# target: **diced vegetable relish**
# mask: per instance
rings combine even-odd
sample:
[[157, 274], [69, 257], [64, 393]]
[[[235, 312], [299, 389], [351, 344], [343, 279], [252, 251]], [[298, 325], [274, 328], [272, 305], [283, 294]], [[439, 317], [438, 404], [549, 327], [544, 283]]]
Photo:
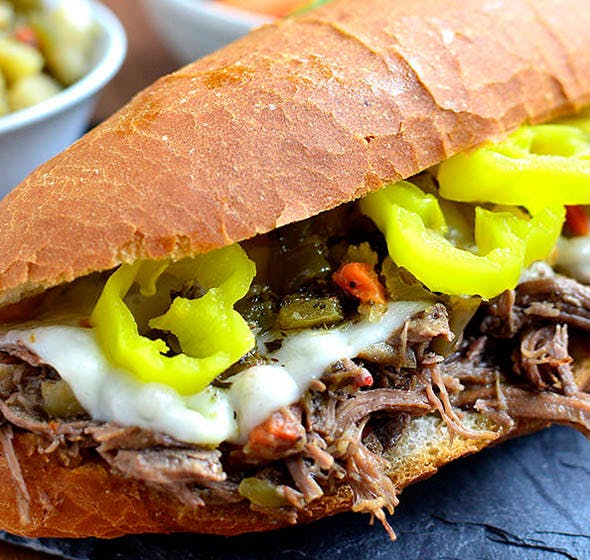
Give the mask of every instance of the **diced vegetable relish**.
[[65, 87], [77, 81], [88, 71], [95, 34], [95, 26], [92, 19], [88, 0], [62, 0], [56, 4], [35, 0], [0, 0], [0, 115], [20, 110], [36, 104], [56, 94]]

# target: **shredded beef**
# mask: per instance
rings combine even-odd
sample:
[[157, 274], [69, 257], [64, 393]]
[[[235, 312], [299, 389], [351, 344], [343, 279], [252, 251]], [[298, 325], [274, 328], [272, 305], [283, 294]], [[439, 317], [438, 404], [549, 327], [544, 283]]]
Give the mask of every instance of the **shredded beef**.
[[482, 331], [498, 337], [512, 337], [526, 325], [535, 324], [540, 321], [547, 321], [551, 323], [565, 323], [571, 327], [585, 331], [590, 331], [590, 286], [583, 285], [572, 279], [559, 275], [526, 282], [519, 285], [515, 291], [508, 291], [491, 301], [487, 308], [487, 314], [482, 323]]
[[488, 338], [485, 336], [478, 336], [478, 337], [466, 340], [463, 345], [460, 351], [455, 353], [443, 362], [442, 366], [445, 374], [465, 385], [488, 385], [495, 383], [496, 373], [495, 368], [488, 363], [487, 359], [488, 351], [487, 346]]
[[118, 450], [110, 461], [119, 471], [126, 473], [133, 477], [159, 484], [165, 484], [171, 482], [182, 482], [187, 483], [196, 480], [203, 480], [216, 481], [225, 480], [225, 475], [219, 459], [219, 452], [200, 449], [167, 449], [152, 448], [140, 450]]
[[311, 432], [308, 436], [308, 441], [303, 450], [303, 455], [309, 458], [321, 471], [329, 471], [334, 465], [334, 457], [326, 450], [327, 444], [325, 440], [317, 433]]
[[344, 461], [346, 474], [346, 480], [351, 487], [354, 495], [353, 511], [369, 513], [380, 521], [392, 539], [395, 539], [395, 534], [386, 519], [383, 509], [392, 514], [399, 501], [397, 497], [398, 491], [390, 478], [386, 475], [387, 461], [380, 456], [371, 452], [363, 442], [361, 436], [364, 426], [364, 422], [359, 426], [348, 430], [337, 440], [337, 457]]
[[402, 329], [391, 336], [387, 342], [371, 347], [359, 356], [372, 361], [377, 361], [381, 364], [389, 364], [399, 368], [417, 368], [423, 359], [432, 341], [440, 336], [449, 341], [453, 339], [454, 335], [450, 329], [448, 321], [448, 312], [443, 304], [435, 304], [426, 310], [417, 314], [405, 323]]
[[28, 365], [22, 367], [32, 366], [36, 367], [42, 365], [38, 356], [27, 348], [22, 342], [6, 344], [2, 348], [3, 354], [3, 363], [14, 363], [14, 358], [20, 359], [23, 363]]
[[65, 444], [65, 442], [74, 442], [86, 444], [88, 439], [86, 429], [98, 426], [101, 423], [85, 419], [66, 420], [54, 419], [49, 419], [38, 414], [34, 414], [22, 408], [15, 403], [18, 399], [12, 397], [5, 401], [0, 400], [0, 412], [7, 421], [19, 428], [34, 433], [45, 436], [48, 440], [56, 445]]
[[[437, 410], [445, 422], [452, 434], [460, 435], [466, 438], [492, 440], [497, 439], [497, 433], [492, 431], [482, 430], [474, 430], [465, 426], [452, 404], [438, 363], [432, 363], [427, 366], [431, 381], [426, 384], [426, 393], [429, 401], [433, 408]], [[434, 387], [438, 388], [438, 394], [435, 392]]]
[[287, 466], [295, 484], [303, 494], [306, 502], [309, 502], [322, 496], [325, 493], [315, 480], [314, 475], [310, 467], [305, 462], [302, 456], [299, 455], [295, 457], [287, 460]]
[[[495, 340], [484, 336], [476, 340], [479, 350], [474, 362], [470, 361], [472, 367], [486, 374], [469, 376], [476, 382], [466, 384], [466, 388], [452, 398], [453, 405], [460, 409], [474, 409], [489, 417], [507, 430], [513, 427], [516, 421], [521, 419], [538, 420], [569, 425], [589, 436], [590, 395], [578, 388], [572, 376], [571, 387], [567, 390], [562, 387], [564, 383], [555, 371], [549, 379], [551, 383], [533, 378], [531, 373], [525, 376], [526, 382], [521, 379], [510, 379], [507, 371], [502, 371], [499, 365], [487, 363], [485, 359], [486, 354], [491, 354]], [[563, 363], [569, 366], [571, 359], [567, 350], [567, 337], [564, 337], [565, 330], [559, 330], [557, 326], [548, 328], [532, 339], [533, 349], [539, 350], [537, 342], [544, 339], [547, 344], [540, 345], [543, 351], [533, 353], [533, 358], [522, 364], [521, 347], [512, 354], [516, 361], [513, 367], [518, 371], [531, 365], [557, 366]], [[456, 371], [467, 358], [455, 356], [448, 364], [442, 364], [443, 369]], [[527, 337], [528, 332], [521, 338], [525, 344], [530, 345], [532, 340]], [[544, 356], [545, 352], [557, 353], [558, 358]]]
[[215, 450], [195, 449], [166, 449], [157, 447], [138, 450], [121, 449], [113, 453], [100, 452], [104, 459], [118, 472], [128, 477], [144, 481], [148, 484], [171, 492], [180, 498], [182, 502], [189, 506], [196, 507], [204, 505], [204, 501], [190, 486], [197, 483], [204, 487], [208, 486], [212, 483], [223, 482], [227, 479], [220, 461], [220, 452]]
[[448, 314], [445, 305], [438, 303], [418, 314], [405, 323], [404, 329], [402, 331], [405, 335], [407, 342], [411, 344], [419, 343], [428, 345], [433, 339], [440, 336], [449, 341], [453, 340], [453, 335], [449, 327]]
[[524, 419], [545, 420], [549, 423], [558, 423], [570, 426], [581, 431], [585, 436], [590, 437], [590, 395], [580, 391], [573, 395], [568, 396], [546, 391], [542, 392], [535, 392], [512, 386], [503, 386], [501, 398], [489, 391], [481, 390], [478, 395], [472, 394], [471, 398], [477, 397], [473, 408], [483, 413], [491, 411], [502, 410], [514, 419]]
[[373, 378], [369, 371], [364, 367], [356, 363], [350, 359], [343, 359], [336, 362], [326, 370], [322, 378], [322, 382], [329, 387], [333, 391], [337, 390], [355, 393], [359, 388], [373, 385]]
[[534, 387], [543, 390], [551, 387], [562, 392], [566, 395], [572, 395], [578, 391], [574, 378], [571, 366], [573, 360], [568, 351], [568, 340], [567, 325], [558, 324], [536, 328], [529, 327], [522, 333], [519, 349], [515, 351], [514, 367], [517, 372], [523, 373]]
[[[308, 407], [308, 432], [313, 435], [316, 452], [320, 451], [320, 458], [324, 459], [327, 453], [334, 459], [308, 464], [298, 457], [290, 461], [289, 467], [296, 484], [306, 497], [320, 497], [324, 492], [316, 481], [323, 469], [332, 474], [332, 479], [345, 479], [354, 492], [354, 510], [369, 512], [381, 521], [393, 537], [393, 533], [384, 516], [383, 509], [392, 512], [397, 503], [397, 490], [386, 473], [386, 462], [380, 456], [369, 449], [363, 440], [364, 428], [371, 417], [377, 412], [387, 412], [391, 415], [404, 414], [422, 415], [432, 410], [424, 393], [405, 391], [394, 389], [372, 389], [356, 392], [353, 396], [343, 397], [341, 393], [326, 391], [310, 402], [308, 406], [331, 411], [334, 416], [329, 433], [318, 420], [321, 416]], [[308, 452], [307, 456], [315, 460], [314, 454]]]
[[336, 432], [336, 407], [339, 401], [332, 392], [327, 391], [308, 391], [302, 400], [302, 406], [305, 412], [303, 425], [308, 433], [314, 433], [321, 437], [325, 437]]
[[590, 330], [590, 287], [579, 283], [572, 279], [560, 275], [528, 282], [521, 284], [517, 289], [516, 304], [522, 308], [527, 316], [535, 316], [558, 321], [585, 331]]
[[342, 434], [352, 425], [378, 411], [409, 412], [421, 415], [430, 411], [431, 407], [424, 395], [420, 393], [393, 389], [377, 389], [360, 392], [353, 398], [344, 401], [338, 405], [336, 413], [336, 434]]
[[14, 449], [12, 441], [13, 435], [13, 431], [11, 425], [0, 425], [0, 447], [6, 460], [11, 477], [14, 481], [17, 492], [17, 505], [20, 519], [22, 524], [28, 524], [30, 521], [30, 495], [22, 473], [21, 467]]
[[172, 437], [162, 433], [145, 430], [137, 427], [124, 427], [114, 423], [111, 422], [107, 423], [100, 423], [97, 425], [90, 423], [84, 428], [84, 433], [92, 437], [95, 442], [99, 444], [98, 450], [102, 453], [106, 453], [110, 451], [122, 449], [129, 450], [142, 450], [158, 446], [171, 447], [176, 447], [180, 444]]

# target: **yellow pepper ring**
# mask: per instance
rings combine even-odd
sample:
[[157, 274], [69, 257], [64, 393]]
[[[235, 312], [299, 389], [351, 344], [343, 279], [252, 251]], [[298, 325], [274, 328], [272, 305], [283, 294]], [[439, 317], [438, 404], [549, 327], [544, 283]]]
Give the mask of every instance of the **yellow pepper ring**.
[[523, 267], [540, 258], [544, 258], [550, 252], [558, 237], [564, 217], [564, 208], [544, 209], [536, 213], [531, 219], [521, 218], [509, 212], [493, 212], [477, 207], [475, 221], [475, 239], [479, 254], [457, 248], [443, 236], [446, 226], [443, 213], [432, 208], [439, 203], [434, 196], [426, 194], [408, 181], [390, 185], [381, 190], [371, 194], [361, 201], [361, 208], [376, 224], [385, 236], [391, 258], [396, 264], [405, 268], [432, 291], [453, 295], [479, 295], [484, 298], [491, 298], [516, 285]]
[[[255, 265], [237, 244], [175, 264], [148, 262], [122, 266], [110, 276], [91, 316], [90, 322], [94, 326], [99, 343], [112, 363], [132, 373], [143, 382], [153, 382], [168, 385], [182, 394], [197, 393], [210, 384], [213, 379], [255, 346], [255, 339], [246, 322], [233, 308], [234, 303], [246, 294], [255, 273]], [[150, 327], [172, 332], [179, 340], [183, 353], [170, 357], [164, 355], [169, 349], [162, 339], [151, 340], [139, 334], [135, 318], [123, 300], [134, 282], [139, 283], [143, 296], [154, 296], [158, 279], [165, 271], [183, 280], [196, 280], [207, 292], [203, 297], [193, 300], [177, 297], [166, 313], [149, 321]]]
[[489, 202], [497, 204], [516, 205], [539, 208], [578, 204], [590, 204], [590, 135], [580, 121], [576, 126], [559, 124], [522, 127], [503, 142], [480, 148], [472, 152], [458, 154], [440, 164], [437, 175], [441, 196], [447, 199], [466, 202]]

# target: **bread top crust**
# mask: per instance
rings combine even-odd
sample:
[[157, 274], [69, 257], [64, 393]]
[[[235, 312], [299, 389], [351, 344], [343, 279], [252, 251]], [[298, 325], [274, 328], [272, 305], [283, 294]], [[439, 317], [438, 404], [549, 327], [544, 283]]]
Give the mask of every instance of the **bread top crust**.
[[0, 305], [89, 273], [140, 259], [178, 258], [216, 248], [310, 216], [359, 197], [389, 181], [408, 177], [454, 154], [502, 135], [524, 122], [544, 120], [590, 103], [590, 13], [586, 0], [445, 0], [366, 0], [362, 2], [336, 1], [308, 15], [268, 25], [222, 50], [159, 80], [132, 100], [127, 106], [56, 158], [40, 167], [0, 203]]

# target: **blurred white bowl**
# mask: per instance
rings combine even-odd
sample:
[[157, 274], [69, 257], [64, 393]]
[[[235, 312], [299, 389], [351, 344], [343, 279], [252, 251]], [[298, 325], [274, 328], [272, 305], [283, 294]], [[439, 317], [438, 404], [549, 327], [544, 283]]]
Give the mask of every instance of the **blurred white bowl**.
[[93, 2], [92, 9], [94, 17], [99, 29], [92, 57], [92, 68], [83, 78], [54, 96], [34, 106], [0, 117], [0, 197], [4, 196], [36, 167], [63, 150], [81, 136], [88, 126], [99, 92], [114, 76], [121, 66], [126, 54], [127, 44], [125, 32], [122, 25], [112, 12], [104, 6]]
[[154, 27], [179, 64], [186, 64], [221, 47], [247, 33], [253, 28], [273, 20], [272, 18], [254, 14], [217, 3], [206, 0], [143, 0], [148, 15]]

